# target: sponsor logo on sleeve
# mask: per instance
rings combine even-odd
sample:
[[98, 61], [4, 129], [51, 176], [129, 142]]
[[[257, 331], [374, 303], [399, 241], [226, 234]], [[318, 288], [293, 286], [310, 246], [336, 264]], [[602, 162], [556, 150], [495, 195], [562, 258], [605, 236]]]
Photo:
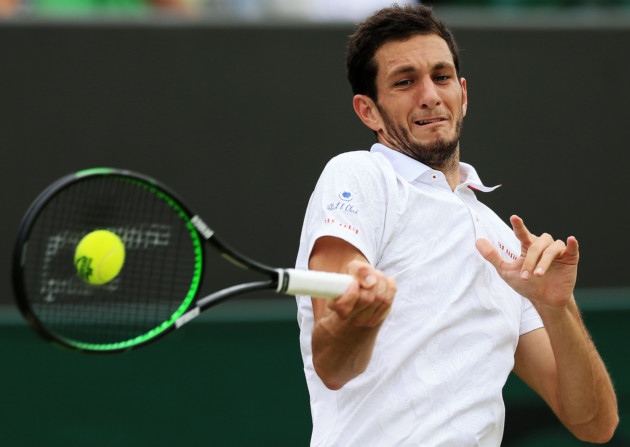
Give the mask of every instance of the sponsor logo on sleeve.
[[338, 194], [338, 198], [339, 200], [329, 203], [326, 208], [329, 211], [339, 211], [354, 214], [358, 214], [359, 210], [351, 203], [349, 203], [353, 201], [353, 197], [352, 192], [344, 191]]

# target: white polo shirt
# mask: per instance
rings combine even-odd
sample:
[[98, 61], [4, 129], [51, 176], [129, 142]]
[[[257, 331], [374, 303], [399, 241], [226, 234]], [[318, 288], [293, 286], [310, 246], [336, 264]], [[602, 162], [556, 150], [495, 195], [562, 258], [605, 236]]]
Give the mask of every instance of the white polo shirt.
[[542, 326], [542, 321], [529, 301], [512, 290], [476, 250], [475, 242], [480, 236], [489, 239], [506, 259], [520, 256], [520, 244], [509, 227], [475, 196], [474, 190], [488, 191], [470, 165], [460, 163], [461, 184], [452, 192], [443, 174], [383, 145], [375, 144], [370, 151], [349, 152], [333, 158], [325, 168], [310, 199], [304, 222], [296, 268], [307, 268], [309, 255], [316, 240], [323, 236], [337, 236], [357, 247], [373, 266], [396, 279], [398, 290], [390, 313], [381, 327], [372, 358], [366, 371], [337, 391], [327, 389], [316, 374], [312, 363], [311, 340], [313, 317], [310, 297], [297, 296], [301, 348], [310, 396], [313, 423], [312, 446], [332, 447], [401, 446], [500, 446], [505, 416], [502, 389], [514, 364], [514, 354], [520, 335]]

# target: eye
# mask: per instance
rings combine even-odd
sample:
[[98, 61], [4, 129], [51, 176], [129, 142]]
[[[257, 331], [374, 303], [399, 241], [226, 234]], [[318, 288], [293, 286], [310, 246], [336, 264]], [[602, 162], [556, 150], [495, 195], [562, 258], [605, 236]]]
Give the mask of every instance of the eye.
[[434, 81], [438, 83], [443, 83], [448, 82], [451, 78], [451, 76], [449, 75], [439, 75], [434, 77]]
[[402, 79], [404, 80], [397, 81], [394, 85], [397, 87], [405, 87], [411, 85], [413, 81], [410, 79]]

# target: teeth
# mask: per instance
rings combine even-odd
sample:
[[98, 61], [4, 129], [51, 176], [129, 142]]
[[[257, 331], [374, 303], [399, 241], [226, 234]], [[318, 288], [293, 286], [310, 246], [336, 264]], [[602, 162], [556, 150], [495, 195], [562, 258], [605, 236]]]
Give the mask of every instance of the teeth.
[[434, 119], [432, 120], [421, 121], [417, 122], [421, 125], [424, 125], [440, 121], [440, 119]]

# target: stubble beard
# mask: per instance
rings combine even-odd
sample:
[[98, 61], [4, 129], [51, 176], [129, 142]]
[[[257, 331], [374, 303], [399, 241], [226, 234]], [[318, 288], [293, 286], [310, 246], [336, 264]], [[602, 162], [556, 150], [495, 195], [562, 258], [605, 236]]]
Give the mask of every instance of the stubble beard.
[[455, 133], [453, 139], [439, 139], [430, 143], [426, 144], [414, 141], [410, 137], [408, 129], [400, 125], [396, 125], [388, 114], [377, 105], [383, 119], [386, 131], [391, 143], [396, 146], [392, 148], [426, 165], [430, 168], [443, 171], [454, 167], [459, 161], [458, 149], [461, 132], [463, 124], [463, 117], [461, 116], [457, 119]]

